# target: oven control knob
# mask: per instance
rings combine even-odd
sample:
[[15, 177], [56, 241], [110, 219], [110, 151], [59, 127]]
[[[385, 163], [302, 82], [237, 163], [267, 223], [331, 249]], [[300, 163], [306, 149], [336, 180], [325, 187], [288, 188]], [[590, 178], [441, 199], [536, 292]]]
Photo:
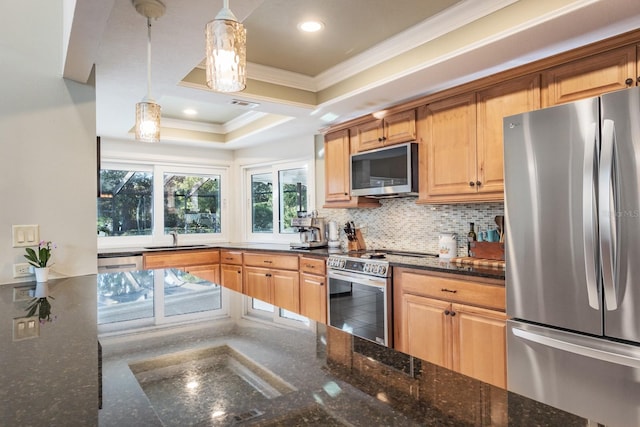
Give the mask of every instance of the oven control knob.
[[364, 264], [363, 268], [363, 272], [366, 273], [370, 273], [371, 267], [371, 265], [369, 264]]
[[339, 268], [344, 268], [346, 263], [346, 261], [344, 260], [340, 260], [339, 263]]
[[383, 265], [379, 267], [378, 273], [382, 276], [386, 275], [387, 267]]

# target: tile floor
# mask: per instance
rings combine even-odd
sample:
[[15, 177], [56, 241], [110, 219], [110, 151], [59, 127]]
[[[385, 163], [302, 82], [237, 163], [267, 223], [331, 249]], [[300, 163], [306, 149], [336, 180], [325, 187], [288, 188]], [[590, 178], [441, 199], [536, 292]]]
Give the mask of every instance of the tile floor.
[[325, 368], [325, 347], [322, 334], [246, 320], [239, 321], [223, 320], [147, 333], [100, 339], [103, 346], [103, 407], [99, 415], [99, 427], [148, 426], [226, 426], [230, 425], [291, 426], [358, 426], [387, 425], [410, 426], [416, 424], [376, 399], [331, 376]]

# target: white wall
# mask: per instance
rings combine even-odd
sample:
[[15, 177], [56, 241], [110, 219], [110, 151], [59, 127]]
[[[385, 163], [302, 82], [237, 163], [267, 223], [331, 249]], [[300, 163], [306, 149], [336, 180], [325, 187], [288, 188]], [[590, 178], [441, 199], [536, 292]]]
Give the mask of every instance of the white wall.
[[63, 14], [63, 0], [31, 0], [27, 1], [2, 1], [0, 20], [0, 115], [0, 197], [2, 204], [0, 211], [0, 285], [25, 279], [13, 279], [12, 264], [23, 261], [24, 248], [11, 248], [11, 224], [40, 224], [40, 238], [53, 241], [58, 245], [53, 257], [54, 276], [74, 276], [94, 273], [96, 269], [95, 211], [96, 207], [96, 159], [95, 92], [93, 87], [66, 81], [62, 78]]

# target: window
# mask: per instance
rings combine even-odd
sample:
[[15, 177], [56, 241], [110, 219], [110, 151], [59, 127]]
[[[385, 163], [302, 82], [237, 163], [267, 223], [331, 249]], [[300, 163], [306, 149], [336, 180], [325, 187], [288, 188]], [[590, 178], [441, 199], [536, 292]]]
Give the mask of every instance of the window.
[[129, 164], [104, 163], [100, 173], [100, 196], [97, 201], [97, 223], [98, 245], [102, 247], [130, 245], [144, 246], [170, 244], [172, 240], [169, 234], [175, 232], [186, 237], [181, 237], [181, 243], [199, 243], [204, 241], [211, 242], [212, 238], [222, 241], [226, 239], [223, 197], [225, 190], [227, 171], [221, 168], [205, 168], [159, 165], [141, 165], [133, 166]]
[[180, 234], [220, 233], [220, 175], [184, 175], [172, 173], [164, 173], [164, 234], [174, 231]]
[[244, 296], [245, 304], [245, 316], [255, 319], [260, 319], [265, 321], [283, 324], [300, 328], [312, 328], [314, 323], [307, 318], [296, 313], [286, 310], [252, 297]]
[[100, 194], [97, 205], [97, 231], [99, 236], [118, 236], [151, 235], [153, 222], [152, 212], [153, 200], [153, 173], [145, 171], [104, 169], [100, 173]]
[[312, 184], [310, 180], [314, 172], [309, 170], [309, 162], [297, 162], [258, 168], [246, 168], [246, 176], [249, 212], [246, 229], [248, 241], [280, 240], [285, 241], [293, 241], [297, 236], [297, 230], [291, 226], [291, 220], [300, 214], [305, 215], [311, 208], [309, 201], [313, 199]]

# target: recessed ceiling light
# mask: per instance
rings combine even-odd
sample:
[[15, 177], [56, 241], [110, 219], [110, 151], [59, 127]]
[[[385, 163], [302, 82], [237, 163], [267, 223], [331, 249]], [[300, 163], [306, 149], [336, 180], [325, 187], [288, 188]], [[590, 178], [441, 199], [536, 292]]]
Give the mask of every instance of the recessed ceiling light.
[[185, 115], [192, 116], [197, 115], [198, 113], [195, 109], [189, 108], [185, 109], [184, 108], [183, 112]]
[[315, 32], [319, 31], [324, 28], [324, 24], [322, 22], [318, 21], [305, 21], [298, 24], [298, 28], [302, 31], [307, 32]]

